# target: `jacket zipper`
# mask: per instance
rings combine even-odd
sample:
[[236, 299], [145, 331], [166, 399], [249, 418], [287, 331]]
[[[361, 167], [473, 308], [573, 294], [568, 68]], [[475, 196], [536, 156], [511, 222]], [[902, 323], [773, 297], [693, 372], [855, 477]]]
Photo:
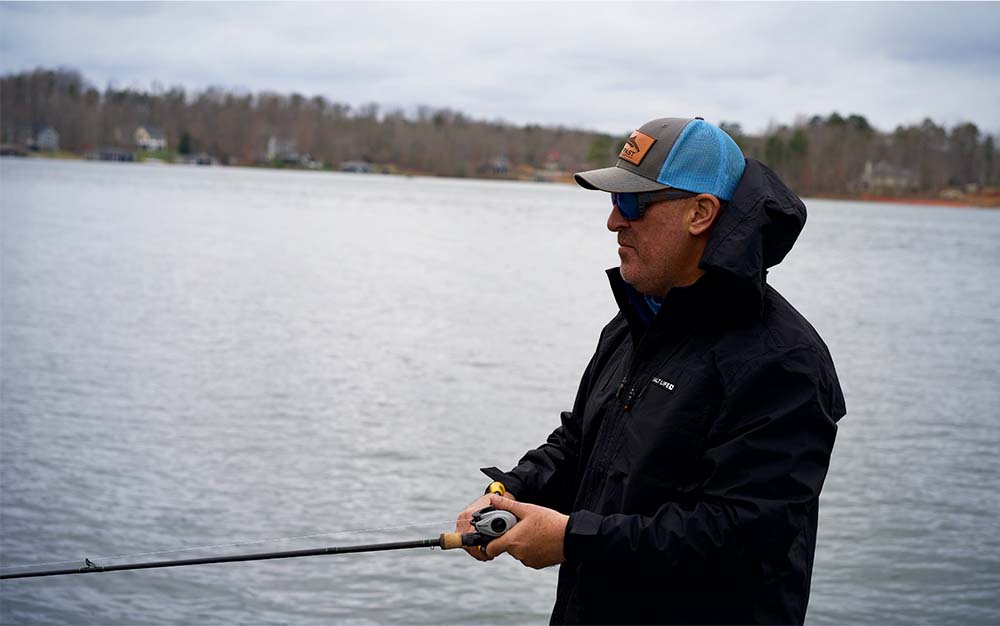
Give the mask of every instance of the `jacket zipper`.
[[[614, 396], [615, 400], [622, 401], [623, 409], [610, 416], [612, 420], [608, 434], [604, 439], [600, 448], [593, 451], [598, 454], [593, 465], [587, 470], [588, 474], [599, 471], [605, 473], [611, 465], [612, 459], [618, 446], [622, 430], [632, 405], [636, 399], [637, 389], [635, 385], [630, 385], [630, 380], [639, 368], [636, 357], [639, 352], [638, 346], [630, 361], [626, 375], [622, 379]], [[690, 335], [688, 332], [680, 338], [660, 364], [666, 363], [679, 351]], [[593, 485], [589, 487], [590, 493], [586, 507], [596, 505], [599, 490]], [[623, 401], [621, 397], [627, 387], [628, 391]], [[595, 474], [590, 474], [590, 481], [593, 483]]]
[[[636, 396], [636, 386], [631, 386], [626, 397], [623, 402], [624, 407], [623, 410], [627, 412], [630, 408], [632, 403]], [[628, 376], [623, 378], [615, 395], [615, 399], [620, 399], [620, 397], [625, 388], [628, 384]]]
[[[616, 393], [614, 398], [619, 399], [626, 386], [629, 386], [629, 379], [635, 374], [637, 369], [639, 369], [636, 356], [640, 353], [643, 341], [639, 343], [633, 355], [626, 375], [622, 380]], [[675, 344], [664, 358], [657, 362], [655, 368], [661, 367], [671, 360], [676, 354], [687, 342], [693, 333], [687, 332], [677, 338]], [[625, 412], [629, 411], [633, 404], [637, 399], [637, 395], [642, 395], [639, 391], [638, 386], [633, 384], [630, 388], [623, 402]], [[643, 391], [648, 385], [648, 381], [643, 388]], [[645, 341], [645, 335], [642, 340]]]

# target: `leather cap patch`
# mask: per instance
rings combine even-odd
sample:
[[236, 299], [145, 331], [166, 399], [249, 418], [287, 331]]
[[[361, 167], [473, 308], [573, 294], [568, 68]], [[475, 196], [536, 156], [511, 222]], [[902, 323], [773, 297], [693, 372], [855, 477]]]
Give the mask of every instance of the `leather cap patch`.
[[637, 166], [639, 165], [647, 153], [650, 147], [655, 143], [656, 139], [637, 130], [636, 129], [629, 137], [619, 155], [619, 157]]

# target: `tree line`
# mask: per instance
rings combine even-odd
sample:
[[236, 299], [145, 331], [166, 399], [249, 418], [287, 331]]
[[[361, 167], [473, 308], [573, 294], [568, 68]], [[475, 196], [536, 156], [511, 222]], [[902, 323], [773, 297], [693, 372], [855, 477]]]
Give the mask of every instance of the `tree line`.
[[[205, 152], [228, 164], [253, 164], [265, 160], [269, 140], [276, 139], [330, 168], [346, 161], [363, 161], [396, 171], [452, 176], [515, 176], [535, 169], [570, 171], [611, 165], [626, 137], [574, 129], [471, 119], [460, 111], [422, 106], [408, 112], [401, 109], [384, 110], [374, 102], [355, 107], [323, 97], [210, 88], [193, 92], [177, 87], [146, 90], [108, 87], [101, 91], [73, 69], [39, 69], [0, 77], [0, 136], [3, 144], [18, 144], [40, 126], [51, 126], [59, 133], [60, 149], [79, 154], [105, 147], [134, 148], [133, 133], [140, 124], [162, 128], [172, 149], [187, 152]], [[773, 167], [800, 194], [846, 194], [865, 190], [858, 182], [875, 172], [903, 183], [888, 191], [932, 194], [949, 187], [990, 187], [1000, 185], [1000, 169], [993, 136], [982, 133], [973, 122], [946, 128], [930, 120], [886, 132], [874, 129], [862, 115], [832, 113], [770, 128], [761, 135], [746, 134], [738, 123], [721, 124], [747, 154]]]
[[798, 120], [795, 124], [773, 127], [760, 136], [745, 136], [738, 124], [723, 124], [723, 128], [736, 140], [746, 155], [759, 159], [775, 169], [795, 189], [806, 194], [835, 195], [880, 189], [860, 187], [866, 171], [875, 166], [874, 179], [892, 177], [898, 180], [895, 191], [922, 194], [930, 194], [949, 188], [988, 188], [1000, 185], [1000, 165], [993, 135], [983, 134], [973, 122], [961, 123], [949, 129], [928, 119], [911, 126], [898, 125], [892, 132], [881, 132], [872, 127], [864, 116], [856, 114], [845, 116], [835, 113]]

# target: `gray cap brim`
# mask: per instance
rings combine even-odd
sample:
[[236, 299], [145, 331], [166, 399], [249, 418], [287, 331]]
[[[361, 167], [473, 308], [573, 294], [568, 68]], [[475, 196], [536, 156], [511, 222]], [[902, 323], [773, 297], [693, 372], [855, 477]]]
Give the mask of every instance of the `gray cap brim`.
[[575, 181], [581, 186], [587, 189], [621, 193], [636, 193], [662, 190], [672, 188], [668, 185], [662, 184], [616, 166], [592, 170], [574, 174]]

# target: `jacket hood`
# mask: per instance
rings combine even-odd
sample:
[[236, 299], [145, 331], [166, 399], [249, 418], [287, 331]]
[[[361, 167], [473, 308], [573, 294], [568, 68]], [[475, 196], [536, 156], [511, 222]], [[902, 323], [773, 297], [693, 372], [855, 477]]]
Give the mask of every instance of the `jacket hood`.
[[767, 269], [781, 262], [794, 244], [806, 221], [806, 209], [804, 204], [780, 179], [772, 170], [756, 160], [747, 159], [745, 170], [728, 205], [718, 217], [699, 265], [701, 269], [724, 274], [742, 295], [762, 303], [765, 287]]

